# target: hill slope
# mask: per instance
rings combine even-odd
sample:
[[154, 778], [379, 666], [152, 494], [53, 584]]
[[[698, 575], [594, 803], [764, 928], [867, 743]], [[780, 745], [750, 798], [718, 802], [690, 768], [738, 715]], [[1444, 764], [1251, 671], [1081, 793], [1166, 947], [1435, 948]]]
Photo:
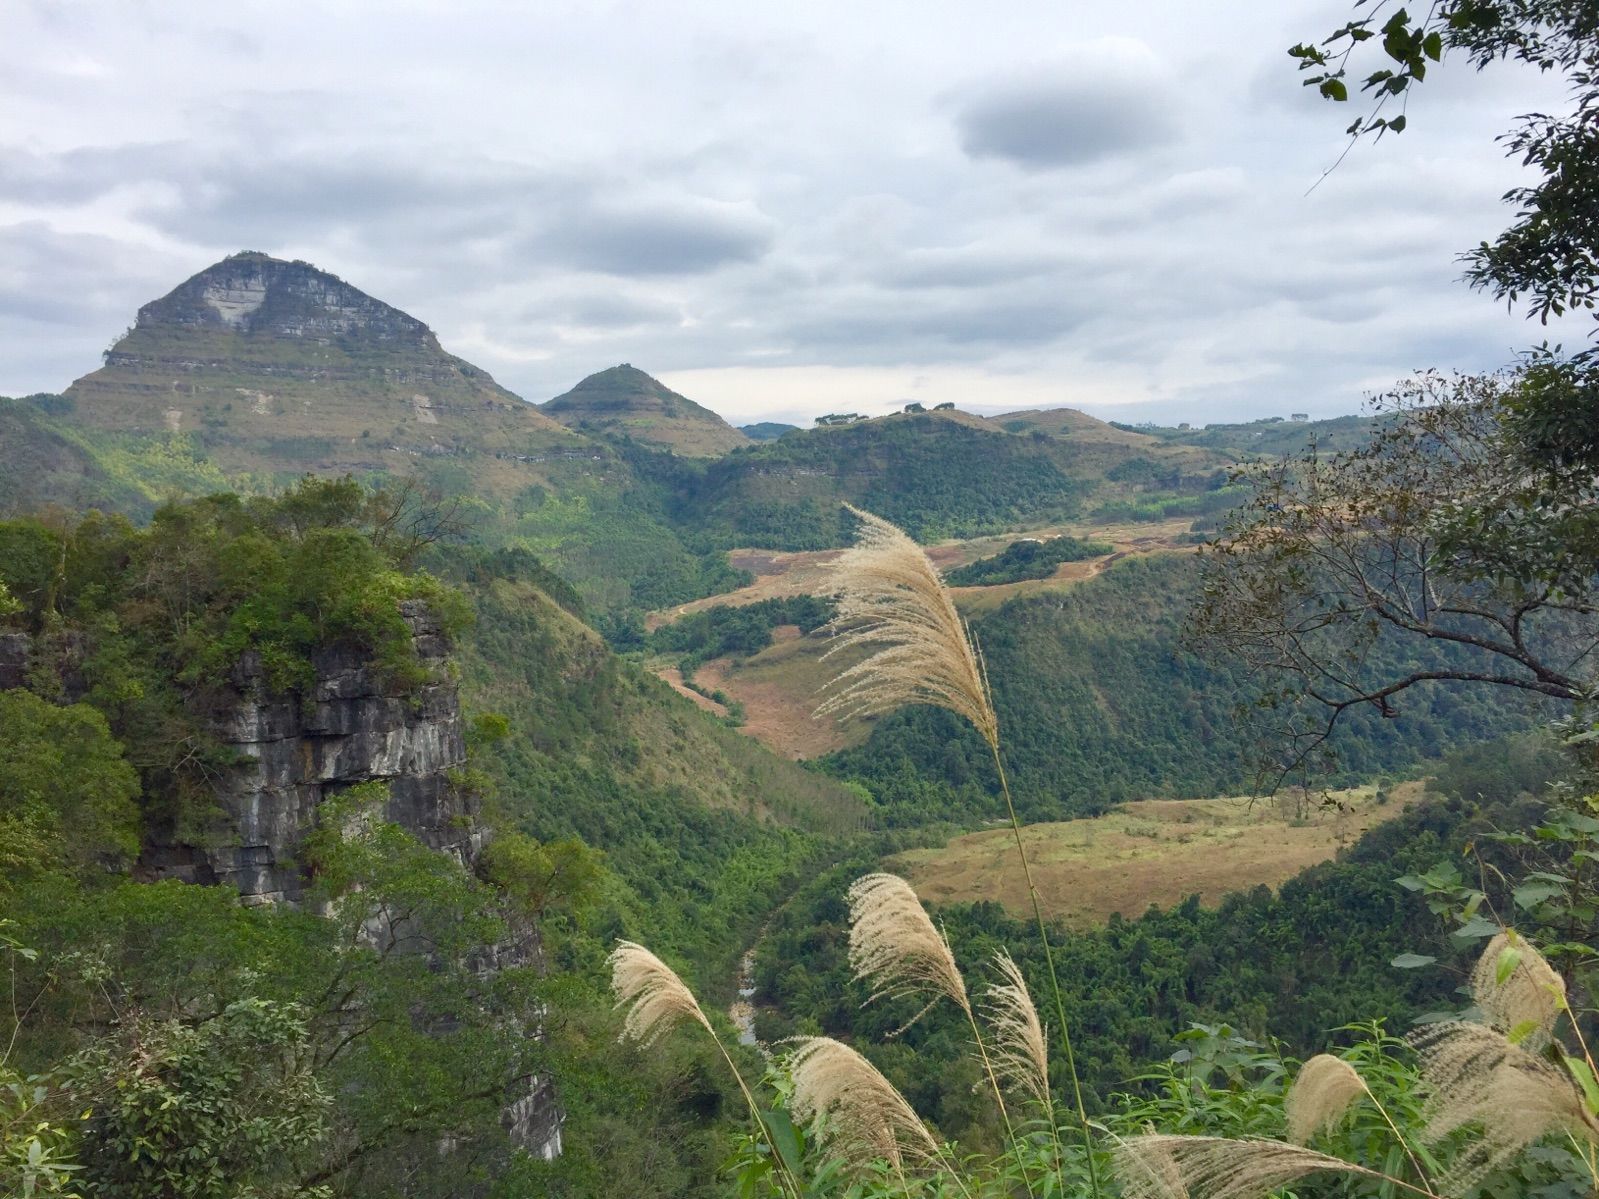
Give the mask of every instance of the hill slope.
[[686, 457], [715, 457], [751, 443], [751, 439], [712, 411], [670, 390], [646, 373], [626, 363], [588, 376], [570, 391], [543, 404], [540, 412], [570, 427], [593, 433], [618, 435]]

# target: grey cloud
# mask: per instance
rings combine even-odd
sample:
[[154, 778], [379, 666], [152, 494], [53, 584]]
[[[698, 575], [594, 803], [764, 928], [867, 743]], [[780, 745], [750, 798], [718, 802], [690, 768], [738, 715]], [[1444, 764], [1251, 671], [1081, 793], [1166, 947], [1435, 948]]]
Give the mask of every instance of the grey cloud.
[[1064, 263], [1061, 256], [1041, 247], [1032, 251], [996, 249], [975, 245], [949, 249], [926, 249], [910, 251], [882, 267], [875, 277], [888, 286], [908, 288], [982, 288], [1034, 278], [1059, 271]]
[[823, 313], [799, 315], [781, 326], [784, 335], [802, 349], [804, 361], [897, 364], [920, 360], [943, 362], [975, 359], [997, 347], [1034, 347], [1053, 342], [1083, 323], [1089, 312], [1057, 295], [965, 296], [942, 302], [907, 303], [903, 297], [872, 296], [832, 305]]
[[773, 224], [761, 214], [745, 206], [688, 201], [625, 205], [603, 204], [570, 211], [535, 238], [534, 246], [554, 261], [577, 269], [622, 276], [702, 274], [727, 264], [758, 261], [774, 244]]
[[1169, 101], [1151, 79], [1105, 72], [1093, 74], [1065, 74], [1059, 79], [1039, 78], [1000, 84], [968, 103], [956, 117], [962, 147], [969, 156], [1003, 158], [1030, 171], [1083, 165], [1144, 150], [1172, 139], [1176, 132]]

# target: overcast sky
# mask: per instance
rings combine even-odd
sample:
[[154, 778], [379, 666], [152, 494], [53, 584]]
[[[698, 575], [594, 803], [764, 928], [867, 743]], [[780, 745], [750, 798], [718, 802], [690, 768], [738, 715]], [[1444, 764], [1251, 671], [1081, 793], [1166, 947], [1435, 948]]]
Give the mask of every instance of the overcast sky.
[[310, 261], [431, 324], [446, 345], [528, 399], [546, 401], [589, 373], [627, 360], [738, 423], [949, 400], [978, 411], [1065, 404], [1123, 420], [1201, 421], [1303, 412], [1334, 416], [1416, 367], [1494, 368], [1546, 333], [1461, 285], [1455, 256], [1508, 223], [1499, 195], [1520, 177], [1492, 142], [1517, 113], [1561, 102], [1547, 81], [1507, 68], [1480, 77], [1450, 62], [1416, 94], [1404, 135], [1357, 148], [1322, 185], [1305, 193], [1339, 154], [1354, 105], [1330, 106], [1301, 88], [1285, 49], [1345, 20], [1348, 4], [1156, 0], [1137, 5], [860, 0], [430, 3], [0, 0], [0, 395], [59, 389], [91, 368], [139, 307], [227, 253], [247, 248]]

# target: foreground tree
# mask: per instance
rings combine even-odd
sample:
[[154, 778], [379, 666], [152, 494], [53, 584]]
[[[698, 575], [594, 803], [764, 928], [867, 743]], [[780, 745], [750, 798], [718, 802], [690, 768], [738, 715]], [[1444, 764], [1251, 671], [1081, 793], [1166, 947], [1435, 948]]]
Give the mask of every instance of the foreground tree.
[[1591, 694], [1595, 681], [1593, 651], [1599, 647], [1599, 510], [1592, 471], [1527, 440], [1523, 419], [1527, 377], [1541, 368], [1530, 362], [1522, 371], [1494, 377], [1423, 376], [1392, 399], [1386, 420], [1366, 447], [1324, 458], [1312, 448], [1297, 460], [1251, 466], [1245, 472], [1255, 491], [1207, 550], [1203, 596], [1190, 626], [1200, 643], [1242, 657], [1262, 681], [1262, 706], [1272, 713], [1288, 745], [1273, 763], [1282, 774], [1306, 764], [1349, 710], [1369, 703], [1388, 718], [1400, 716], [1404, 691], [1433, 682], [1485, 684], [1569, 704]]
[[[1400, 715], [1399, 695], [1415, 686], [1439, 682], [1486, 684], [1569, 704], [1593, 693], [1599, 522], [1594, 513], [1599, 462], [1599, 346], [1568, 356], [1545, 345], [1500, 374], [1471, 378], [1425, 374], [1378, 404], [1385, 417], [1371, 443], [1359, 451], [1246, 469], [1255, 492], [1212, 545], [1203, 600], [1192, 621], [1199, 642], [1242, 657], [1263, 681], [1262, 702], [1287, 744], [1270, 758], [1279, 778], [1308, 762], [1347, 711], [1370, 703], [1386, 717]], [[1334, 102], [1350, 101], [1350, 78], [1358, 78], [1373, 107], [1347, 129], [1352, 138], [1404, 130], [1407, 97], [1448, 54], [1462, 55], [1479, 70], [1510, 59], [1564, 78], [1573, 102], [1566, 115], [1524, 114], [1500, 140], [1538, 174], [1536, 182], [1505, 194], [1516, 215], [1504, 233], [1463, 256], [1469, 283], [1541, 319], [1594, 308], [1599, 294], [1599, 5], [1590, 0], [1440, 0], [1418, 18], [1384, 0], [1356, 0], [1354, 17], [1318, 44], [1292, 48], [1309, 85]]]

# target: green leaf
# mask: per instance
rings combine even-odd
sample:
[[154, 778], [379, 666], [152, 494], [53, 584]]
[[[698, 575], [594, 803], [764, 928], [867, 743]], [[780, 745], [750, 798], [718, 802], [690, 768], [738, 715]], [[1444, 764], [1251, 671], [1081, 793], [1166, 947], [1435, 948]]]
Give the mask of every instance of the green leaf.
[[1550, 899], [1564, 894], [1565, 887], [1557, 883], [1546, 881], [1530, 881], [1515, 887], [1512, 894], [1515, 905], [1525, 911], [1530, 911]]
[[1436, 62], [1441, 60], [1442, 42], [1440, 33], [1435, 30], [1424, 37], [1422, 46], [1423, 52], [1427, 57]]
[[1466, 941], [1487, 938], [1497, 935], [1501, 930], [1498, 924], [1478, 914], [1474, 914], [1466, 923], [1452, 932], [1451, 936], [1457, 940]]
[[1496, 985], [1503, 986], [1513, 974], [1520, 963], [1523, 955], [1520, 949], [1514, 946], [1506, 946], [1501, 952], [1495, 964]]
[[1582, 1089], [1587, 1107], [1590, 1113], [1599, 1113], [1599, 1080], [1595, 1079], [1594, 1073], [1585, 1060], [1572, 1057], [1562, 1052], [1562, 1058], [1569, 1072]]
[[1392, 959], [1391, 966], [1401, 969], [1414, 969], [1423, 967], [1436, 963], [1436, 957], [1406, 952]]
[[1319, 90], [1323, 97], [1339, 102], [1348, 101], [1348, 92], [1347, 87], [1341, 79], [1330, 78], [1321, 83]]
[[1394, 133], [1402, 132], [1406, 124], [1406, 117], [1402, 114], [1390, 119], [1387, 123], [1387, 130]]
[[1525, 1020], [1512, 1027], [1507, 1034], [1507, 1039], [1513, 1044], [1519, 1045], [1528, 1036], [1541, 1027], [1538, 1020]]

